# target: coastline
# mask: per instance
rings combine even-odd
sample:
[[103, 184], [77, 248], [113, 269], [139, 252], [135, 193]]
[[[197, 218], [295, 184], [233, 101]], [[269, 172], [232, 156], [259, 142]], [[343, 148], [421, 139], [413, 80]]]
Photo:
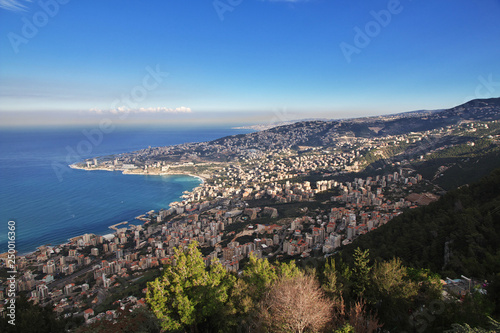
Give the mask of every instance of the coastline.
[[[171, 204], [188, 200], [187, 196], [203, 189], [212, 176], [212, 172], [204, 168], [184, 170], [183, 168], [172, 167], [163, 171], [159, 168], [144, 169], [140, 167], [129, 171], [120, 164], [115, 166], [111, 165], [103, 165], [99, 159], [99, 165], [87, 167], [82, 159], [77, 162], [68, 161], [68, 155], [66, 151], [56, 159], [58, 168], [70, 167], [64, 171], [76, 170], [95, 171], [93, 170], [110, 171], [119, 171], [123, 174], [150, 176], [186, 176], [195, 178], [199, 181], [189, 178], [179, 178], [179, 183], [190, 183], [193, 185], [186, 187], [187, 191], [181, 190], [175, 198], [169, 199], [160, 206], [154, 206], [156, 212], [161, 209], [169, 209]], [[84, 234], [85, 232], [79, 233], [75, 233], [71, 230], [66, 230], [62, 233], [59, 233], [58, 240], [40, 239], [32, 241], [28, 237], [29, 243], [24, 242], [16, 255], [27, 256], [37, 252], [40, 247], [47, 246], [55, 248], [68, 243], [71, 238]], [[202, 133], [190, 132], [189, 140], [184, 140], [188, 142], [203, 142], [235, 134], [235, 131], [224, 127], [224, 131], [217, 130], [213, 136], [212, 130]], [[154, 132], [156, 135], [141, 147], [154, 146], [163, 146], [165, 134], [163, 130]], [[103, 221], [102, 225], [105, 230], [97, 231], [89, 229], [88, 233], [103, 236], [113, 231], [107, 228], [111, 225], [122, 220], [110, 219], [109, 222]], [[48, 171], [46, 176], [53, 176], [55, 170], [53, 162], [51, 165], [42, 165], [42, 171]], [[23, 131], [19, 135], [15, 142], [22, 142], [30, 137]], [[131, 215], [124, 218], [135, 224], [143, 224], [143, 221], [135, 221], [135, 215]], [[81, 131], [76, 131], [71, 130], [71, 135], [75, 134], [75, 139], [81, 140]], [[42, 137], [38, 132], [33, 133], [36, 140], [45, 139], [45, 130]], [[6, 151], [12, 154], [17, 154], [20, 147], [11, 145], [16, 148]], [[67, 134], [64, 130], [62, 133], [56, 132], [62, 139], [67, 140]], [[152, 208], [151, 204], [146, 203], [144, 206], [143, 214]], [[119, 131], [117, 138], [129, 140], [129, 136], [123, 136]], [[117, 207], [116, 212], [123, 213], [125, 209]], [[21, 162], [31, 166], [31, 162], [21, 159]], [[174, 145], [185, 144], [177, 142], [166, 142]], [[26, 150], [34, 154], [38, 153], [38, 150]], [[55, 142], [55, 147], [59, 147], [61, 141]], [[115, 154], [121, 154], [122, 147], [119, 144], [120, 149]], [[50, 131], [50, 138], [52, 138], [52, 131]], [[209, 164], [218, 164], [216, 161]], [[106, 178], [106, 174], [101, 176]], [[135, 149], [144, 149], [139, 147]], [[140, 133], [143, 133], [142, 128]]]
[[[75, 164], [68, 165], [71, 169], [89, 171], [107, 171], [111, 172], [116, 171], [120, 172], [125, 175], [138, 175], [145, 176], [149, 175], [154, 176], [187, 176], [199, 179], [201, 183], [195, 187], [190, 191], [185, 191], [178, 197], [180, 198], [187, 193], [184, 192], [190, 193], [204, 184], [206, 180], [203, 176], [187, 173], [177, 172], [173, 173], [163, 172], [129, 172], [129, 170], [119, 169], [113, 169], [97, 167], [91, 169], [79, 166]], [[82, 235], [78, 235], [69, 238], [64, 242], [52, 245], [53, 244], [41, 244], [34, 250], [16, 254], [20, 257], [23, 256], [23, 257], [31, 255], [37, 252], [40, 247], [46, 246], [53, 247], [62, 246], [69, 243], [73, 238], [81, 236]], [[109, 233], [102, 234], [91, 233], [97, 236], [108, 237], [114, 237], [115, 232]], [[176, 201], [171, 201], [166, 208]], [[112, 226], [117, 225], [112, 223], [108, 228]], [[142, 221], [142, 225], [146, 222]]]
[[152, 171], [154, 172], [146, 172], [142, 171], [136, 172], [132, 171], [135, 169], [130, 170], [122, 169], [113, 169], [101, 167], [91, 168], [81, 167], [75, 164], [68, 165], [71, 169], [89, 171], [103, 171], [116, 172], [120, 172], [125, 175], [140, 175], [145, 176], [149, 175], [154, 176], [164, 176], [173, 175], [171, 176], [179, 175], [188, 176], [199, 179], [202, 185], [206, 182], [206, 175], [197, 175], [189, 173], [179, 172], [166, 172], [162, 171], [158, 172]]

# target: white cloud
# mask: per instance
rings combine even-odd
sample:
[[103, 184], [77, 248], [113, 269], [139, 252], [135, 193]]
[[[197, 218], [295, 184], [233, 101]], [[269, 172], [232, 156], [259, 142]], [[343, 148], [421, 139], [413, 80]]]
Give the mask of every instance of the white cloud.
[[89, 110], [89, 112], [99, 114], [109, 113], [114, 114], [122, 114], [127, 113], [138, 114], [143, 113], [141, 114], [158, 113], [190, 113], [192, 112], [191, 108], [182, 106], [177, 108], [157, 107], [142, 108], [136, 109], [131, 109], [124, 107], [119, 107], [114, 109], [106, 110], [99, 109], [93, 108]]
[[13, 11], [21, 11], [26, 10], [26, 6], [22, 3], [25, 2], [31, 2], [31, 0], [0, 0], [0, 8]]
[[190, 113], [192, 109], [182, 106], [174, 109], [170, 108], [163, 107], [151, 108], [141, 108], [137, 111], [147, 113]]
[[102, 114], [103, 112], [103, 110], [95, 108], [93, 108], [88, 111], [91, 113]]

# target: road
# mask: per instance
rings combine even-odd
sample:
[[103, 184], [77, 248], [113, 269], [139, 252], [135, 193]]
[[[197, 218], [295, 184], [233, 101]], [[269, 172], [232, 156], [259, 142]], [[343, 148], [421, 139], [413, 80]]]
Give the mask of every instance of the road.
[[66, 284], [70, 283], [75, 279], [87, 273], [93, 269], [93, 266], [98, 262], [92, 262], [90, 265], [72, 274], [61, 279], [58, 279], [51, 283], [47, 285], [49, 289], [58, 288], [63, 288]]

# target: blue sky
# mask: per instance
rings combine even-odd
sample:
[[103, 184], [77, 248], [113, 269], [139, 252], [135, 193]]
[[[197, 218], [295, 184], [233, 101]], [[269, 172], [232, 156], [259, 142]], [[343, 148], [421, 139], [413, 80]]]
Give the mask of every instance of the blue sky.
[[[0, 0], [0, 108], [4, 123], [28, 115], [32, 121], [47, 122], [46, 113], [56, 111], [68, 117], [75, 114], [131, 113], [134, 119], [153, 114], [177, 118], [184, 114], [202, 118], [212, 114], [233, 113], [244, 116], [271, 112], [302, 117], [340, 118], [415, 110], [445, 108], [460, 104], [467, 99], [500, 96], [500, 0], [465, 1], [379, 0], [366, 1], [346, 0], [273, 1], [257, 0], [223, 0], [211, 1], [155, 0], [144, 2], [124, 0], [61, 0], [23, 1]], [[157, 71], [156, 79], [151, 73]]]

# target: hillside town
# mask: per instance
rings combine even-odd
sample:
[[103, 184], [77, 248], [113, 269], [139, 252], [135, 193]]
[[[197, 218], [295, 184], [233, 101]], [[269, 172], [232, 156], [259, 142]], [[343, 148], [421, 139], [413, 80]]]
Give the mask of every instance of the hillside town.
[[[442, 190], [412, 168], [409, 161], [420, 160], [453, 144], [473, 144], [471, 137], [459, 137], [455, 133], [474, 133], [479, 139], [488, 128], [488, 123], [478, 122], [447, 126], [438, 129], [372, 138], [343, 135], [327, 146], [298, 146], [294, 148], [279, 142], [284, 133], [259, 135], [269, 150], [258, 149], [263, 143], [254, 136], [242, 146], [240, 137], [220, 139], [220, 144], [186, 144], [172, 147], [152, 148], [129, 154], [88, 160], [74, 168], [117, 170], [150, 174], [185, 173], [203, 177], [203, 182], [169, 207], [156, 212], [152, 211], [140, 217], [141, 223], [125, 222], [112, 226], [113, 232], [107, 235], [86, 234], [72, 239], [65, 244], [39, 247], [37, 251], [17, 258], [16, 265], [17, 274], [16, 287], [19, 292], [26, 292], [34, 303], [50, 305], [62, 316], [82, 316], [88, 324], [103, 318], [114, 318], [116, 311], [111, 307], [144, 307], [145, 282], [161, 274], [163, 265], [169, 263], [177, 247], [197, 242], [203, 254], [206, 266], [217, 260], [229, 271], [238, 273], [250, 256], [275, 260], [301, 259], [313, 256], [328, 256], [358, 237], [383, 225], [406, 210], [436, 201]], [[360, 171], [373, 161], [366, 158], [370, 154], [376, 160], [394, 158], [365, 177], [346, 177]], [[129, 291], [136, 285], [144, 285], [138, 294], [114, 299], [117, 290]], [[300, 142], [291, 131], [286, 134], [289, 141]], [[220, 155], [232, 160], [228, 162], [214, 162]], [[6, 298], [3, 286], [0, 290], [0, 301]], [[450, 143], [450, 134], [456, 139]]]

